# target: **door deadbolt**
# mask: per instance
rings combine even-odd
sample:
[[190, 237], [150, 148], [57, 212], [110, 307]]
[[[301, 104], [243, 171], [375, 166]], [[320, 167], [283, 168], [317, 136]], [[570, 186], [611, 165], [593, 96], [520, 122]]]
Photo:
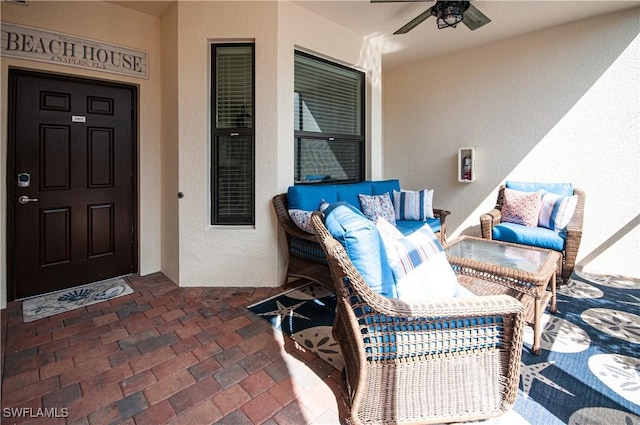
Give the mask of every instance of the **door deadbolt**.
[[17, 177], [17, 181], [19, 189], [20, 188], [26, 188], [30, 187], [30, 177], [31, 177], [29, 173], [19, 173]]
[[19, 196], [18, 201], [19, 203], [24, 205], [30, 202], [36, 202], [39, 200], [36, 198], [29, 198], [29, 197], [25, 195], [20, 197]]

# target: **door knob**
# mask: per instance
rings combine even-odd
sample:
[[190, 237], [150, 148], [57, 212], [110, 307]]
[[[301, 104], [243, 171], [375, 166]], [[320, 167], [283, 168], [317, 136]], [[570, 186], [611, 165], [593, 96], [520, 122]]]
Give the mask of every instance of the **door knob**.
[[39, 200], [36, 198], [29, 198], [28, 196], [24, 195], [18, 198], [18, 202], [21, 204], [26, 204], [30, 202], [36, 202]]

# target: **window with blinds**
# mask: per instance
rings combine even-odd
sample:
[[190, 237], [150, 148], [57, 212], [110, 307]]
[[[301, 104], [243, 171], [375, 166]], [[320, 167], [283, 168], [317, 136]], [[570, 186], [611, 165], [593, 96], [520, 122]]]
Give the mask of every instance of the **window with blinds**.
[[254, 44], [217, 44], [212, 46], [212, 132], [212, 174], [211, 178], [212, 188], [212, 224], [242, 225], [254, 224], [255, 174], [254, 121]]
[[362, 72], [300, 52], [295, 52], [294, 106], [295, 178], [297, 183], [340, 182], [360, 181], [364, 179], [364, 90], [365, 78]]

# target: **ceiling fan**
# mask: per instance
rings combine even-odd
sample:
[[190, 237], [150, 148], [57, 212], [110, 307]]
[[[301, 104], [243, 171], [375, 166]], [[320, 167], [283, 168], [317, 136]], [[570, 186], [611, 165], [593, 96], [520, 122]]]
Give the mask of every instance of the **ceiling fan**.
[[[468, 1], [449, 1], [437, 0], [436, 4], [425, 11], [396, 31], [394, 34], [403, 34], [407, 33], [431, 16], [437, 17], [437, 24], [439, 29], [450, 27], [455, 28], [459, 22], [463, 23], [471, 30], [475, 30], [492, 21]], [[421, 0], [371, 0], [372, 3], [393, 2], [413, 2]]]

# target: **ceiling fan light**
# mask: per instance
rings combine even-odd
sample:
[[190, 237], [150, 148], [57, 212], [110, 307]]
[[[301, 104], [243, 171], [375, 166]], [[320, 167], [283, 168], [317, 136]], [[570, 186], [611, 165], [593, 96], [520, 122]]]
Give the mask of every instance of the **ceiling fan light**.
[[436, 10], [437, 24], [439, 29], [450, 27], [455, 28], [457, 24], [463, 20], [463, 13], [467, 6], [468, 2], [446, 1], [436, 5]]

